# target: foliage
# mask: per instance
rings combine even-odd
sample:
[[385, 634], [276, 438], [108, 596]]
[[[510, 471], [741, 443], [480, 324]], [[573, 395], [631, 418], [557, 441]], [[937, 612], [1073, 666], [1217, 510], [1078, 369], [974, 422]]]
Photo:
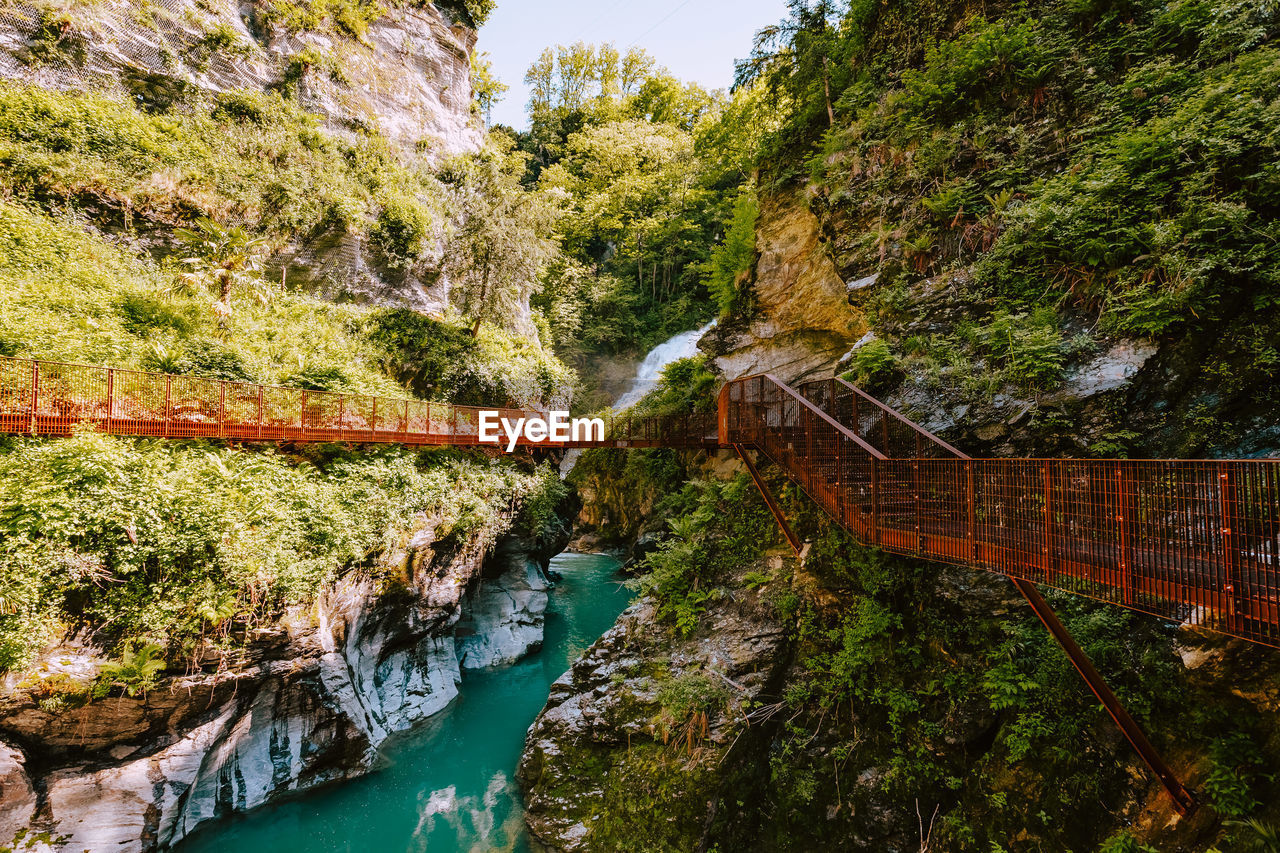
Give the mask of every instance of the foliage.
[[386, 11], [378, 0], [268, 0], [261, 8], [265, 21], [270, 24], [278, 24], [292, 31], [329, 29], [357, 39], [363, 39], [370, 24], [380, 18]]
[[458, 158], [446, 167], [443, 178], [452, 202], [462, 221], [446, 248], [447, 268], [453, 279], [462, 310], [474, 320], [476, 331], [484, 320], [510, 329], [521, 308], [539, 288], [542, 272], [555, 255], [554, 226], [558, 211], [554, 194], [541, 190], [529, 191], [521, 184], [529, 156], [515, 150], [515, 143], [505, 134], [492, 134], [489, 145], [477, 156]]
[[681, 415], [693, 413], [707, 413], [715, 410], [718, 387], [721, 381], [713, 371], [706, 356], [700, 355], [673, 361], [664, 368], [657, 385], [629, 410], [636, 417], [655, 415]]
[[[707, 282], [711, 246], [720, 239], [740, 188], [749, 177], [743, 149], [768, 121], [758, 121], [751, 98], [726, 96], [681, 83], [644, 51], [578, 44], [547, 49], [529, 70], [531, 130], [519, 136], [519, 146], [532, 155], [526, 180], [565, 198], [559, 227], [564, 258], [548, 266], [544, 294], [534, 301], [548, 320], [558, 353], [579, 362], [592, 353], [624, 353], [646, 349], [668, 336], [704, 324], [713, 312]], [[721, 262], [738, 265], [741, 259], [722, 254]]]
[[492, 108], [502, 100], [509, 87], [496, 77], [488, 52], [473, 52], [471, 59], [471, 71], [476, 109], [483, 115], [486, 123], [490, 123]]
[[1280, 827], [1254, 819], [1242, 821], [1226, 821], [1224, 825], [1232, 831], [1233, 837], [1237, 831], [1244, 830], [1245, 836], [1237, 841], [1241, 850], [1254, 851], [1258, 853], [1280, 853]]
[[1141, 844], [1128, 832], [1122, 832], [1106, 840], [1098, 849], [1098, 853], [1159, 853], [1156, 849], [1148, 845]]
[[535, 344], [487, 325], [474, 335], [454, 323], [432, 319], [405, 309], [382, 309], [371, 313], [365, 325], [368, 340], [381, 354], [382, 367], [424, 398], [441, 399], [468, 405], [494, 405], [499, 403], [543, 405], [567, 404], [572, 394], [572, 373], [552, 355]]
[[135, 650], [133, 642], [128, 641], [123, 645], [119, 659], [103, 665], [99, 677], [99, 688], [103, 694], [113, 688], [119, 688], [129, 697], [144, 695], [154, 687], [157, 677], [164, 671], [166, 664], [163, 658], [163, 649], [158, 645], [147, 643]]
[[789, 191], [808, 178], [806, 196], [829, 234], [849, 235], [833, 243], [841, 271], [878, 272], [872, 308], [890, 307], [892, 291], [914, 301], [943, 285], [954, 288], [947, 301], [979, 307], [995, 327], [978, 336], [935, 323], [926, 348], [897, 337], [904, 326], [921, 326], [908, 311], [878, 311], [873, 328], [903, 357], [903, 372], [977, 402], [1007, 387], [1044, 392], [1058, 384], [1086, 342], [1126, 337], [1218, 342], [1198, 350], [1190, 382], [1214, 399], [1213, 415], [1237, 420], [1234, 433], [1249, 429], [1237, 412], [1275, 406], [1274, 394], [1255, 390], [1274, 386], [1278, 294], [1273, 163], [1278, 18], [1257, 3], [1139, 0], [1124, 3], [950, 4], [927, 0], [881, 3], [792, 0], [786, 21], [761, 31], [753, 55], [740, 67], [739, 84], [751, 84], [777, 116], [775, 127], [755, 148], [761, 191]]
[[[544, 490], [559, 496], [559, 478], [549, 469], [523, 473], [515, 465], [478, 463], [452, 454], [415, 454], [402, 449], [320, 450], [311, 462], [274, 452], [247, 453], [201, 445], [123, 440], [87, 433], [59, 441], [18, 440], [0, 458], [0, 584], [12, 598], [8, 613], [0, 615], [0, 665], [19, 668], [63, 618], [92, 624], [108, 647], [139, 636], [175, 655], [188, 654], [202, 632], [234, 615], [250, 624], [270, 623], [286, 607], [310, 601], [326, 583], [344, 571], [376, 568], [376, 558], [429, 517], [440, 541], [475, 539], [482, 548], [491, 544], [526, 499], [545, 510]], [[146, 660], [125, 655], [118, 679], [141, 677]]]
[[730, 573], [758, 556], [774, 537], [761, 535], [762, 530], [770, 529], [771, 521], [750, 480], [744, 473], [729, 482], [698, 481], [688, 484], [675, 500], [674, 512], [668, 523], [673, 535], [645, 558], [644, 567], [648, 572], [635, 581], [636, 588], [657, 600], [659, 617], [674, 626], [678, 633], [687, 636], [697, 629], [699, 617], [705, 610], [708, 603], [723, 594], [715, 585]]
[[899, 360], [885, 340], [874, 338], [856, 349], [849, 364], [850, 369], [845, 378], [857, 385], [870, 389], [886, 384], [887, 380], [895, 375], [899, 366]]
[[707, 287], [719, 308], [721, 317], [726, 317], [744, 309], [745, 290], [742, 286], [742, 277], [751, 270], [756, 258], [756, 225], [759, 215], [759, 206], [752, 189], [748, 187], [742, 193], [734, 205], [732, 217], [727, 229], [723, 242], [713, 249], [707, 267], [708, 276]]
[[717, 713], [727, 705], [730, 697], [726, 685], [704, 672], [695, 670], [682, 673], [678, 676], [663, 683], [658, 693], [659, 713], [654, 722], [655, 727], [664, 744], [670, 742], [673, 736], [684, 742], [686, 749], [692, 749], [694, 745], [707, 735], [710, 715]]
[[1261, 804], [1255, 797], [1256, 789], [1263, 776], [1264, 759], [1261, 752], [1246, 733], [1237, 731], [1217, 738], [1210, 745], [1210, 772], [1204, 783], [1204, 789], [1209, 795], [1216, 811], [1228, 817], [1241, 818], [1248, 816]]
[[1000, 379], [1022, 386], [1043, 387], [1050, 384], [1060, 376], [1068, 354], [1068, 345], [1063, 339], [1056, 313], [1048, 307], [1014, 313], [1002, 307], [981, 324], [961, 324], [957, 329], [958, 336], [964, 338], [1000, 372]]
[[55, 92], [10, 83], [0, 86], [0, 186], [9, 197], [41, 204], [84, 204], [91, 210], [119, 209], [129, 225], [134, 219], [193, 229], [202, 217], [226, 229], [243, 228], [255, 238], [316, 234], [339, 227], [362, 231], [375, 218], [384, 196], [392, 191], [406, 197], [435, 199], [440, 187], [430, 176], [406, 169], [383, 139], [367, 133], [345, 141], [319, 132], [317, 118], [279, 96], [243, 91], [231, 92], [191, 109], [160, 115], [148, 115], [126, 101], [102, 95]]
[[232, 293], [238, 289], [248, 289], [262, 302], [270, 300], [271, 291], [258, 275], [261, 270], [266, 244], [264, 240], [253, 237], [240, 226], [226, 227], [207, 217], [200, 217], [192, 229], [180, 228], [175, 231], [175, 235], [187, 257], [181, 261], [191, 269], [182, 278], [190, 284], [212, 284], [219, 296], [214, 308], [223, 318], [232, 312]]
[[383, 263], [392, 270], [407, 271], [414, 267], [428, 250], [428, 240], [432, 235], [432, 223], [430, 215], [418, 200], [397, 194], [388, 194], [383, 200], [374, 226], [370, 232], [371, 241], [378, 251]]
[[86, 233], [80, 221], [55, 219], [0, 201], [0, 334], [13, 355], [211, 376], [224, 379], [276, 382], [299, 369], [299, 362], [344, 368], [352, 378], [352, 390], [402, 396], [402, 388], [372, 368], [374, 352], [367, 350], [355, 327], [366, 311], [292, 293], [276, 294], [269, 303], [247, 302], [221, 323], [215, 323], [209, 296], [175, 291], [166, 272]]

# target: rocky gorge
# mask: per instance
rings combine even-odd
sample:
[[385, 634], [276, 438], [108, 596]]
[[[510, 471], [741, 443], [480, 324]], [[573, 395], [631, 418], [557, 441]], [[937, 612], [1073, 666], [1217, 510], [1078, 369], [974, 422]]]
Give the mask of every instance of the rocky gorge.
[[[808, 543], [800, 560], [776, 550], [721, 564], [693, 543], [725, 535], [705, 513], [673, 508], [669, 496], [685, 482], [730, 482], [742, 469], [732, 456], [655, 451], [644, 464], [611, 456], [580, 463], [575, 485], [586, 499], [577, 535], [597, 547], [632, 548], [639, 557], [693, 547], [697, 556], [697, 627], [674, 627], [670, 607], [692, 593], [650, 593], [560, 680], [530, 733], [520, 770], [531, 831], [554, 850], [793, 849], [921, 850], [974, 848], [970, 827], [982, 824], [999, 838], [1029, 841], [1027, 813], [1004, 825], [982, 794], [970, 799], [961, 778], [974, 773], [1033, 802], [1045, 802], [1055, 778], [1088, 778], [1104, 809], [1089, 808], [1091, 827], [1049, 829], [1057, 849], [1092, 849], [1101, 834], [1138, 838], [1160, 850], [1203, 850], [1222, 829], [1210, 809], [1181, 820], [1102, 717], [1079, 708], [1089, 767], [1061, 757], [1010, 757], [1025, 718], [990, 696], [992, 653], [1018, 636], [1018, 654], [1043, 656], [1036, 682], [1055, 672], [1072, 707], [1082, 687], [1068, 680], [1058, 648], [1044, 644], [1015, 589], [1002, 577], [875, 556], [813, 518], [813, 507], [776, 473], [769, 480]], [[859, 351], [878, 341], [918, 341], [961, 325], [984, 309], [963, 269], [922, 278], [905, 288], [848, 249], [850, 223], [798, 190], [762, 199], [754, 265], [744, 279], [750, 310], [723, 320], [699, 343], [707, 362], [722, 379], [768, 371], [787, 383], [856, 371]], [[1146, 453], [1171, 454], [1189, 436], [1154, 427], [1144, 433], [1133, 424], [1180, 423], [1208, 401], [1203, 367], [1187, 357], [1201, 343], [1172, 336], [1159, 341], [1101, 335], [1064, 360], [1060, 380], [1039, 391], [1011, 383], [982, 394], [914, 359], [897, 359], [890, 370], [863, 378], [881, 397], [957, 445], [977, 454], [1083, 454], [1140, 440]], [[1264, 649], [1132, 619], [1109, 640], [1110, 676], [1136, 691], [1168, 689], [1231, 709], [1233, 723], [1264, 734], [1280, 714], [1273, 691], [1239, 687], [1265, 683], [1274, 662]], [[1213, 791], [1224, 759], [1176, 741], [1180, 720], [1172, 710], [1152, 710], [1155, 731], [1184, 779]], [[894, 780], [911, 771], [914, 737], [933, 768], [912, 783], [933, 793], [904, 797]], [[834, 671], [849, 679], [865, 664], [871, 681], [852, 696], [825, 686]], [[1062, 595], [1055, 601], [1082, 625], [1104, 618]], [[1224, 456], [1269, 444], [1241, 434], [1213, 451]], [[1175, 704], [1153, 692], [1143, 701], [1150, 710]], [[661, 572], [664, 561], [640, 561], [641, 571]], [[1067, 713], [1038, 703], [1034, 717]], [[933, 676], [953, 687], [915, 688]], [[891, 620], [867, 627], [862, 612]], [[696, 518], [700, 534], [685, 532], [687, 518]], [[1270, 424], [1265, 406], [1251, 416]], [[823, 814], [820, 827], [801, 816]]]
[[[274, 628], [253, 631], [238, 656], [207, 665], [208, 671], [165, 680], [142, 696], [106, 698], [81, 707], [55, 707], [11, 683], [0, 706], [3, 810], [0, 833], [10, 837], [24, 829], [62, 849], [167, 850], [203, 823], [371, 771], [386, 740], [421, 724], [456, 699], [463, 669], [478, 669], [516, 661], [540, 647], [547, 600], [546, 563], [568, 539], [561, 526], [538, 543], [508, 535], [488, 556], [473, 543], [441, 548], [427, 522], [383, 560], [390, 575], [350, 574], [337, 582], [311, 607], [291, 611]], [[96, 670], [90, 649], [64, 645], [50, 650], [36, 669], [42, 681], [57, 673], [62, 686]]]

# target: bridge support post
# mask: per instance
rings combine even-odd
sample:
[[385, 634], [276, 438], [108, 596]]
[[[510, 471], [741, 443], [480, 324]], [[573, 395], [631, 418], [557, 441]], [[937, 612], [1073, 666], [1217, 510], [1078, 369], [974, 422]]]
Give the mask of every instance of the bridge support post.
[[1190, 816], [1198, 806], [1196, 799], [1182, 784], [1146, 736], [1140, 725], [1131, 717], [1085, 653], [1032, 582], [1011, 577], [1012, 582], [1024, 596], [1042, 623], [1063, 649], [1094, 695], [1099, 700], [1127, 740], [1163, 785], [1176, 811], [1183, 816]]
[[40, 375], [38, 362], [32, 362], [31, 399], [31, 406], [29, 420], [29, 427], [28, 432], [33, 435], [37, 434], [38, 415], [40, 402]]
[[733, 447], [738, 456], [744, 463], [753, 481], [766, 503], [791, 547], [798, 555], [802, 553], [803, 546], [798, 537], [791, 528], [776, 500], [743, 446], [735, 443]]

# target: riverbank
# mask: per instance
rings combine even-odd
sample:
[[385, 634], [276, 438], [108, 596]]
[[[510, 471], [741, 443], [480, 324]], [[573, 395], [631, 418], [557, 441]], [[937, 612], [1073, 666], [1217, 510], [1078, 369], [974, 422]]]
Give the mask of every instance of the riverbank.
[[232, 848], [241, 853], [286, 849], [297, 851], [443, 851], [485, 849], [518, 851], [529, 850], [515, 773], [527, 729], [546, 702], [549, 687], [615, 620], [630, 599], [630, 592], [621, 586], [618, 561], [607, 556], [566, 553], [553, 558], [550, 568], [561, 576], [547, 609], [543, 650], [513, 666], [464, 673], [460, 696], [454, 703], [419, 728], [387, 744], [381, 755], [381, 769], [367, 777], [209, 826], [178, 848], [183, 853], [209, 853]]

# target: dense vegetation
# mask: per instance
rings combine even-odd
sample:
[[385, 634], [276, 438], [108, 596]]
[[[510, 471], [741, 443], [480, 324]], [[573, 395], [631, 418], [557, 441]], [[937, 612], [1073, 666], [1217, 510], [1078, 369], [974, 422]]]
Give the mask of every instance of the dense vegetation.
[[[1254, 429], [1275, 423], [1280, 257], [1277, 253], [1276, 10], [1271, 4], [1109, 0], [1031, 4], [793, 0], [787, 20], [762, 32], [739, 72], [739, 93], [775, 121], [743, 161], [759, 170], [754, 196], [808, 205], [821, 219], [826, 245], [848, 280], [877, 274], [865, 304], [876, 338], [855, 353], [849, 366], [858, 382], [887, 392], [909, 379], [958, 401], [988, 401], [1000, 392], [1036, 397], [1059, 386], [1068, 370], [1122, 337], [1144, 339], [1162, 348], [1166, 384], [1148, 392], [1151, 409], [1114, 415], [1116, 428], [1092, 451], [1222, 453]], [[708, 604], [762, 589], [773, 596], [796, 653], [767, 742], [739, 764], [712, 751], [722, 789], [702, 785], [698, 753], [664, 752], [654, 804], [676, 814], [711, 796], [731, 814], [707, 837], [706, 812], [689, 819], [680, 846], [711, 838], [727, 849], [877, 849], [887, 838], [925, 850], [1276, 850], [1274, 705], [1236, 683], [1274, 683], [1263, 651], [1232, 658], [1241, 675], [1204, 675], [1183, 668], [1169, 625], [1061, 595], [1052, 602], [1131, 710], [1184, 773], [1201, 782], [1207, 806], [1198, 824], [1169, 828], [1125, 808], [1148, 795], [1129, 769], [1131, 759], [1053, 641], [1000, 585], [861, 549], [779, 479], [787, 513], [812, 543], [803, 574], [742, 578], [715, 556], [736, 546], [735, 513], [716, 502], [726, 487], [680, 487], [699, 471], [695, 460], [656, 452], [587, 457], [575, 477], [601, 499], [652, 508], [648, 522], [601, 512], [606, 537], [667, 531], [642, 583], [675, 636], [705, 637]], [[705, 282], [731, 323], [751, 316], [752, 227], [761, 207], [742, 192]], [[1081, 424], [1062, 417], [1030, 421], [1035, 447], [1071, 447]], [[686, 369], [648, 404], [677, 401], [701, 376]], [[640, 811], [620, 808], [610, 838], [640, 832]]]
[[[511, 214], [500, 192], [524, 175], [524, 160], [500, 145], [432, 167], [367, 130], [343, 139], [320, 130], [318, 118], [301, 110], [288, 90], [188, 97], [163, 107], [100, 94], [56, 92], [5, 82], [0, 91], [0, 355], [56, 359], [305, 388], [493, 404], [567, 400], [573, 374], [549, 352], [511, 327], [509, 292], [524, 299], [539, 266], [536, 221]], [[551, 471], [445, 453], [324, 448], [306, 451], [114, 439], [86, 432], [62, 441], [6, 440], [0, 454], [0, 671], [23, 668], [46, 643], [80, 630], [115, 659], [99, 689], [143, 690], [164, 668], [222, 666], [253, 629], [314, 600], [324, 585], [347, 571], [370, 570], [391, 586], [403, 580], [380, 557], [421, 524], [434, 527], [439, 547], [486, 546], [518, 519], [536, 529], [562, 489]], [[360, 238], [389, 282], [433, 274], [446, 254], [460, 310], [446, 317], [332, 301], [289, 281], [290, 252], [336, 236]], [[500, 270], [483, 255], [509, 235], [521, 251], [503, 252]], [[343, 20], [345, 4], [304, 4], [309, 13]], [[69, 685], [65, 702], [89, 699], [83, 686]]]
[[[779, 477], [773, 483], [796, 530], [812, 543], [803, 572], [757, 570], [760, 554], [777, 540], [759, 533], [773, 525], [744, 475], [729, 483], [702, 481], [679, 485], [698, 468], [671, 462], [647, 470], [668, 496], [657, 500], [651, 517], [669, 530], [666, 541], [647, 557], [637, 586], [656, 600], [658, 613], [676, 637], [706, 638], [705, 611], [718, 605], [718, 620], [756, 590], [771, 602], [795, 652], [776, 706], [765, 719], [766, 744], [745, 752], [671, 749], [642, 753], [651, 778], [649, 806], [678, 815], [713, 795], [730, 814], [709, 836], [727, 848], [818, 850], [851, 838], [916, 840], [918, 805], [921, 837], [941, 850], [1138, 850], [1132, 835], [1115, 830], [1114, 804], [1134, 794], [1128, 753], [1056, 644], [1004, 583], [869, 551], [837, 528], [799, 491]], [[1135, 715], [1179, 763], [1193, 753], [1207, 756], [1206, 804], [1229, 821], [1267, 813], [1274, 782], [1266, 772], [1274, 750], [1265, 721], [1249, 703], [1188, 679], [1170, 643], [1171, 628], [1135, 614], [1055, 594], [1053, 605]], [[639, 831], [644, 808], [617, 808], [594, 828], [605, 841]], [[1230, 825], [1221, 843], [1229, 850], [1246, 850], [1269, 830], [1257, 820]], [[687, 846], [706, 829], [700, 816], [673, 828], [673, 847]], [[723, 695], [709, 710], [719, 726], [731, 719]], [[704, 779], [709, 767], [719, 768], [719, 789]]]
[[[785, 24], [764, 31], [738, 77], [763, 89], [785, 120], [761, 151], [771, 193], [805, 182], [812, 205], [823, 219], [838, 265], [852, 276], [879, 275], [868, 307], [880, 341], [853, 365], [861, 381], [894, 383], [906, 375], [974, 401], [1008, 387], [1025, 392], [1054, 388], [1068, 365], [1094, 354], [1116, 337], [1219, 342], [1182, 347], [1181, 378], [1203, 401], [1182, 414], [1181, 435], [1168, 440], [1175, 450], [1200, 453], [1252, 427], [1248, 413], [1278, 404], [1269, 391], [1250, 398], [1243, 389], [1272, 386], [1277, 366], [1277, 287], [1274, 78], [1280, 65], [1271, 42], [1280, 26], [1273, 6], [1254, 3], [1087, 2], [954, 4], [917, 0], [890, 4], [795, 2]], [[919, 293], [952, 286], [965, 310], [921, 320], [910, 311]]]
[[[715, 314], [715, 298], [724, 277], [742, 272], [725, 270], [754, 251], [754, 229], [731, 228], [742, 214], [739, 196], [750, 197], [749, 151], [768, 125], [753, 124], [755, 95], [749, 90], [730, 96], [679, 81], [642, 50], [580, 44], [547, 49], [528, 72], [530, 131], [516, 135], [519, 147], [531, 155], [526, 182], [566, 199], [558, 227], [560, 252], [546, 271], [544, 291], [535, 302], [546, 318], [559, 353], [577, 361], [594, 354], [637, 354], [675, 333], [700, 326]], [[732, 259], [719, 246], [729, 230], [733, 241]]]
[[[326, 583], [350, 569], [367, 568], [391, 582], [403, 581], [398, 568], [378, 561], [417, 526], [429, 520], [441, 542], [487, 546], [511, 524], [508, 514], [545, 490], [555, 494], [560, 484], [552, 472], [483, 465], [446, 453], [416, 454], [399, 449], [321, 450], [299, 455], [264, 449], [249, 453], [215, 446], [124, 440], [87, 433], [62, 441], [14, 440], [4, 443], [0, 466], [0, 671], [23, 667], [42, 646], [69, 629], [96, 628], [96, 641], [108, 649], [154, 644], [170, 662], [217, 666], [248, 629], [277, 620], [287, 607], [310, 602]], [[534, 529], [546, 519], [529, 518]]]

